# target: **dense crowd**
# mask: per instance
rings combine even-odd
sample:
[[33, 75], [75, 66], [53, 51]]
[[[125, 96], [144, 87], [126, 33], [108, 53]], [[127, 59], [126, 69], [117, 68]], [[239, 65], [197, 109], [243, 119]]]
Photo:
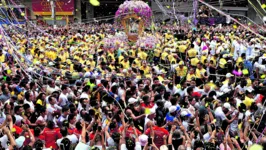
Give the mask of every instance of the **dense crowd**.
[[235, 28], [231, 26], [219, 27], [200, 26], [193, 28], [168, 24], [158, 26], [156, 31], [145, 30], [146, 33], [154, 34], [159, 40], [154, 49], [139, 47], [133, 44], [107, 48], [103, 47], [102, 39], [121, 31], [109, 24], [100, 24], [98, 25], [76, 25], [54, 29], [48, 28], [13, 30], [6, 28], [6, 34], [0, 38], [2, 41], [0, 45], [0, 64], [1, 88], [0, 103], [1, 107], [0, 118], [1, 127], [0, 149], [31, 150], [53, 149], [68, 150], [74, 149], [79, 150], [143, 150], [189, 150], [212, 149], [231, 150], [253, 149], [258, 150], [266, 149], [265, 126], [266, 67], [266, 41], [241, 27]]

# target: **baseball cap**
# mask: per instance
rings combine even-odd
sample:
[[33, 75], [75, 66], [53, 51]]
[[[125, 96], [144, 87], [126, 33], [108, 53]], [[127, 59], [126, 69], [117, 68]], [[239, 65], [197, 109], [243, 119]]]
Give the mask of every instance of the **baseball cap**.
[[143, 134], [139, 136], [139, 141], [141, 145], [141, 146], [145, 146], [147, 144], [148, 140], [148, 136], [144, 134]]
[[172, 113], [176, 111], [179, 111], [180, 109], [180, 107], [178, 106], [172, 106], [169, 108], [169, 112]]
[[226, 78], [229, 78], [234, 76], [230, 73], [227, 73], [226, 76]]
[[23, 136], [21, 136], [15, 140], [17, 148], [21, 148], [22, 147], [25, 140], [25, 137]]
[[182, 117], [190, 117], [192, 115], [190, 113], [186, 111], [182, 111], [181, 114]]
[[228, 103], [224, 103], [223, 107], [227, 108], [230, 112], [231, 110], [231, 105]]
[[138, 99], [133, 98], [129, 98], [128, 103], [129, 104], [133, 104], [138, 101], [136, 100]]

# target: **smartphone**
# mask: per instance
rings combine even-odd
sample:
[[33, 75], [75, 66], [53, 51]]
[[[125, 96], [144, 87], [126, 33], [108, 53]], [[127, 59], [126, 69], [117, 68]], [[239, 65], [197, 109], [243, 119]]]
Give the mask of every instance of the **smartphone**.
[[100, 132], [101, 132], [102, 128], [101, 126], [98, 126], [97, 130]]
[[152, 138], [150, 136], [148, 139], [148, 145], [152, 145]]
[[114, 117], [112, 115], [112, 113], [108, 113], [109, 118], [110, 118]]
[[172, 150], [172, 145], [170, 144], [166, 147], [168, 147], [168, 150]]

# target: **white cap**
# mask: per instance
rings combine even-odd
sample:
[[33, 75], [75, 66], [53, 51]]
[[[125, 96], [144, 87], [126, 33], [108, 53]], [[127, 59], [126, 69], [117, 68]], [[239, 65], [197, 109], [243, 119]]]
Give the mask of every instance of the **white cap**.
[[226, 76], [226, 78], [229, 78], [234, 76], [230, 73], [227, 73]]
[[25, 137], [23, 136], [21, 136], [15, 140], [17, 148], [21, 148], [22, 147], [25, 140]]
[[160, 148], [160, 150], [168, 150], [168, 147], [166, 145], [162, 145]]
[[183, 117], [190, 117], [192, 115], [190, 113], [186, 111], [182, 111], [180, 115]]
[[156, 112], [155, 108], [151, 108], [150, 111], [149, 115], [153, 114], [157, 113]]
[[172, 106], [171, 102], [167, 101], [166, 101], [164, 105], [164, 108], [170, 108]]
[[179, 111], [180, 109], [180, 107], [178, 106], [172, 106], [169, 108], [169, 112], [172, 113], [176, 111]]
[[223, 107], [227, 108], [230, 112], [231, 110], [231, 105], [230, 104], [226, 102], [227, 103], [224, 103]]
[[138, 101], [136, 100], [138, 99], [133, 98], [129, 98], [128, 102], [129, 104], [133, 104]]
[[139, 141], [141, 145], [141, 146], [145, 146], [147, 144], [148, 140], [148, 136], [144, 134], [143, 134], [139, 136]]
[[253, 89], [251, 87], [249, 87], [245, 90], [248, 91], [249, 93], [253, 92]]

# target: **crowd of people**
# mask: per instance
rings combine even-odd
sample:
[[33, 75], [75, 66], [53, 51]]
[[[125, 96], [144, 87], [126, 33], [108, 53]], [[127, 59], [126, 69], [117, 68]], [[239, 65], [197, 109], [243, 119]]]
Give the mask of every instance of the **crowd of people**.
[[240, 27], [236, 29], [231, 26], [217, 27], [199, 26], [195, 28], [184, 27], [167, 24], [158, 26], [156, 31], [145, 30], [146, 33], [154, 34], [159, 40], [154, 49], [121, 44], [118, 48], [111, 47], [107, 48], [103, 47], [102, 40], [109, 35], [119, 32], [112, 24], [84, 25], [80, 24], [56, 29], [48, 28], [39, 29], [25, 28], [26, 32], [22, 30], [11, 30], [6, 27], [6, 33], [1, 38], [0, 61], [1, 65], [0, 124], [0, 149], [31, 150], [51, 149], [56, 150], [143, 150], [198, 150], [203, 149], [208, 150], [221, 149], [219, 150], [248, 149], [261, 150], [266, 149], [265, 129], [266, 125], [265, 111], [266, 77], [266, 41], [250, 32]]

